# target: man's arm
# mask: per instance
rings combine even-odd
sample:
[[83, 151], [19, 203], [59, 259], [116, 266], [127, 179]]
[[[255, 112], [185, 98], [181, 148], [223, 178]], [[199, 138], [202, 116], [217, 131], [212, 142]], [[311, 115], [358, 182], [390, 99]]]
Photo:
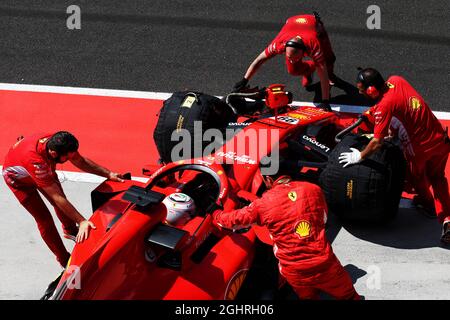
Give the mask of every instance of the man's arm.
[[43, 192], [48, 196], [55, 206], [59, 208], [64, 214], [79, 225], [79, 230], [76, 239], [77, 242], [81, 242], [88, 238], [89, 234], [89, 228], [96, 229], [95, 225], [91, 222], [86, 220], [78, 211], [68, 200], [62, 192], [57, 184], [54, 183], [50, 185], [42, 188]]
[[255, 223], [260, 223], [258, 213], [258, 202], [260, 199], [256, 200], [248, 206], [244, 207], [244, 208], [228, 212], [218, 211], [214, 213], [213, 217], [217, 224], [223, 227], [235, 230], [245, 228]]
[[367, 159], [370, 156], [380, 149], [383, 143], [384, 139], [385, 138], [373, 138], [365, 148], [361, 152], [361, 160]]
[[246, 72], [244, 76], [245, 79], [250, 80], [259, 69], [266, 61], [270, 59], [266, 54], [265, 50], [260, 53], [250, 65]]
[[84, 157], [77, 152], [74, 157], [70, 160], [74, 165], [83, 171], [101, 176], [109, 179], [114, 181], [123, 182], [122, 175], [113, 172], [108, 169], [103, 167], [89, 159]]

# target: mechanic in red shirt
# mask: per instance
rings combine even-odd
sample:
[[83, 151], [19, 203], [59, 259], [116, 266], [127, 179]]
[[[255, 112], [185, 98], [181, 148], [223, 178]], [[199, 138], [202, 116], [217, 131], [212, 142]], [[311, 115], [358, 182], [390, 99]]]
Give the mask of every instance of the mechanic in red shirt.
[[44, 241], [56, 257], [61, 266], [65, 267], [70, 256], [65, 247], [58, 233], [50, 212], [38, 193], [38, 189], [53, 206], [57, 215], [63, 226], [65, 237], [82, 243], [88, 237], [90, 228], [95, 228], [94, 224], [83, 217], [67, 199], [55, 171], [57, 163], [63, 163], [68, 160], [83, 171], [99, 175], [115, 181], [123, 182], [122, 176], [107, 169], [82, 156], [78, 151], [78, 140], [71, 134], [64, 131], [53, 133], [47, 133], [35, 134], [24, 138], [20, 137], [9, 151], [5, 159], [2, 172], [5, 182], [25, 209], [32, 215], [36, 222], [40, 233]]
[[334, 254], [325, 234], [325, 226], [327, 218], [327, 205], [321, 189], [316, 185], [306, 182], [293, 182], [284, 178], [273, 183], [274, 187], [265, 192], [262, 197], [252, 202], [249, 206], [229, 212], [218, 211], [214, 212], [214, 219], [217, 224], [226, 228], [237, 229], [247, 227], [252, 224], [266, 226], [274, 243], [274, 253], [279, 261], [279, 268], [280, 272], [301, 299], [318, 299], [320, 290], [338, 299], [361, 299], [354, 288], [350, 277]]
[[[335, 78], [334, 71], [334, 65], [336, 58], [333, 52], [328, 35], [320, 18], [315, 11], [314, 15], [299, 15], [288, 18], [285, 24], [279, 33], [271, 43], [255, 59], [251, 64], [242, 79], [233, 88], [238, 91], [245, 87], [250, 79], [265, 62], [277, 55], [284, 54], [286, 58], [286, 64], [288, 73], [294, 76], [303, 76], [302, 81], [302, 86], [306, 87], [311, 84], [313, 71], [317, 70], [321, 82], [322, 98], [322, 103], [321, 107], [329, 109], [328, 103], [330, 98], [330, 84], [332, 85]], [[309, 57], [313, 60], [304, 60], [303, 57]]]
[[[341, 153], [340, 160], [345, 166], [359, 162], [368, 157], [381, 147], [384, 138], [388, 136], [389, 127], [394, 124], [398, 131], [403, 132], [401, 139], [405, 156], [408, 162], [409, 173], [413, 178], [412, 184], [417, 194], [413, 202], [426, 208], [430, 208], [443, 226], [441, 240], [450, 244], [450, 200], [448, 183], [445, 173], [445, 169], [450, 149], [450, 144], [447, 132], [423, 99], [411, 85], [403, 78], [399, 76], [390, 76], [386, 82], [377, 69], [367, 68], [358, 72], [357, 85], [360, 92], [377, 103], [369, 110], [375, 118], [374, 131], [374, 137], [362, 152], [353, 148], [350, 153]], [[429, 190], [431, 185], [433, 193]]]

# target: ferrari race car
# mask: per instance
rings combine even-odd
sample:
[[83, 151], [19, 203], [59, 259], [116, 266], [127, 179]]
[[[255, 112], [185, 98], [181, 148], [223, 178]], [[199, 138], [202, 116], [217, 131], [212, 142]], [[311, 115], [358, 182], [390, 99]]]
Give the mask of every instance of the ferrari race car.
[[[212, 214], [217, 209], [230, 210], [247, 205], [267, 190], [269, 182], [287, 174], [297, 180], [313, 181], [321, 186], [325, 193], [330, 211], [345, 219], [375, 223], [391, 220], [397, 211], [403, 185], [405, 164], [401, 150], [388, 141], [381, 150], [364, 162], [344, 169], [338, 161], [338, 155], [352, 147], [361, 149], [369, 142], [370, 136], [364, 134], [365, 117], [307, 106], [293, 106], [291, 94], [281, 85], [272, 85], [267, 88], [231, 93], [221, 99], [198, 92], [177, 92], [164, 102], [154, 134], [154, 139], [161, 157], [161, 164], [144, 167], [144, 173], [150, 176], [147, 184], [129, 180], [124, 183], [105, 181], [92, 192], [93, 221], [97, 228], [92, 230], [88, 239], [74, 246], [71, 258], [60, 279], [50, 286], [43, 299], [170, 299], [232, 299], [249, 297], [261, 299], [261, 293], [280, 288], [279, 278], [271, 279], [277, 272], [276, 262], [271, 253], [271, 241], [266, 229], [258, 226], [236, 230], [227, 230], [213, 223]], [[173, 137], [177, 133], [185, 137], [183, 144]], [[213, 136], [217, 138], [213, 146], [204, 142], [211, 142]]]

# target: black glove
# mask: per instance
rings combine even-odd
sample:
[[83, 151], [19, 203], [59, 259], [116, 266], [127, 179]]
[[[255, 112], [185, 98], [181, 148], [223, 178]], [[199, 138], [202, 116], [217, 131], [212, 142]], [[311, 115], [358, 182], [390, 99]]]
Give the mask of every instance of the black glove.
[[322, 101], [317, 107], [322, 109], [326, 111], [332, 111], [330, 104], [329, 105], [329, 100], [322, 100]]
[[245, 88], [247, 85], [249, 80], [244, 77], [244, 78], [235, 84], [233, 89], [234, 89], [235, 92], [238, 92]]

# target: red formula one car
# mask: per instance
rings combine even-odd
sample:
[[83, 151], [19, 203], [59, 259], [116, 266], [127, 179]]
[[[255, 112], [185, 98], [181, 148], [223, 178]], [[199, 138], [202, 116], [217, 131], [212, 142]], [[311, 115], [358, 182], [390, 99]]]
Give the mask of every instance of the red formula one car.
[[[346, 147], [367, 143], [368, 139], [354, 134], [362, 120], [347, 128], [357, 120], [357, 116], [319, 109], [312, 106], [290, 106], [291, 96], [282, 85], [273, 85], [265, 90], [246, 94], [232, 93], [222, 100], [239, 116], [232, 125], [232, 133], [214, 153], [191, 159], [181, 159], [162, 165], [150, 175], [149, 181], [145, 184], [130, 180], [125, 183], [104, 182], [92, 192], [93, 215], [90, 219], [97, 227], [85, 242], [75, 245], [71, 258], [60, 280], [47, 290], [44, 299], [231, 299], [242, 297], [261, 298], [261, 293], [270, 288], [276, 290], [282, 285], [278, 280], [276, 262], [267, 254], [271, 241], [264, 228], [255, 226], [235, 232], [214, 225], [211, 214], [217, 209], [229, 210], [247, 205], [266, 190], [266, 181], [287, 173], [297, 179], [313, 180], [326, 185], [335, 185], [332, 179], [340, 169], [330, 170], [332, 174], [324, 175], [336, 160], [333, 154], [348, 137], [351, 141]], [[386, 201], [386, 192], [391, 192], [401, 179], [392, 175], [396, 159], [392, 159], [392, 147], [366, 165], [367, 170], [377, 170], [376, 163], [381, 161], [383, 182], [373, 192], [378, 202], [378, 212], [372, 211], [375, 216], [393, 203]], [[356, 209], [354, 202], [365, 182], [359, 178], [362, 166], [359, 171], [344, 170], [351, 179], [343, 181], [343, 188], [328, 192], [328, 197], [338, 212], [347, 205]], [[188, 197], [196, 206], [181, 224], [169, 222], [169, 211]], [[192, 111], [197, 100], [189, 98], [190, 92], [179, 105], [185, 107], [188, 98]], [[263, 264], [268, 271], [251, 274]], [[398, 207], [401, 185], [393, 201]], [[335, 139], [350, 132], [339, 144]], [[373, 203], [367, 203], [361, 202], [375, 210]], [[250, 286], [246, 280], [253, 276]], [[343, 198], [340, 203], [334, 196]], [[255, 99], [248, 102], [245, 97]], [[363, 207], [364, 214], [370, 214]], [[342, 180], [339, 175], [335, 179]]]

